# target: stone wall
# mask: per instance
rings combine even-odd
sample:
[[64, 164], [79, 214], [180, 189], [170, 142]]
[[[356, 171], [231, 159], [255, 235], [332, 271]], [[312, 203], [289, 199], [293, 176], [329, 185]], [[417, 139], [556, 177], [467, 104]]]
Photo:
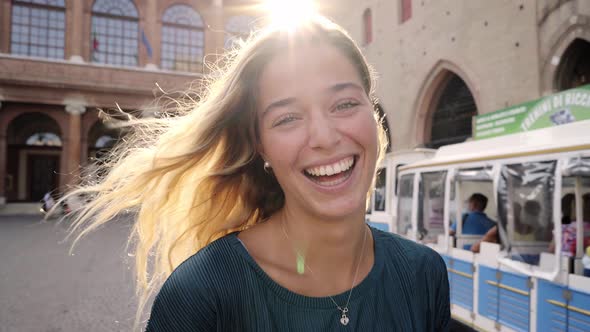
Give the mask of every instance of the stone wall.
[[475, 99], [479, 114], [490, 112], [553, 92], [552, 82], [556, 60], [574, 38], [581, 36], [590, 42], [589, 1], [525, 0], [521, 1], [451, 0], [412, 0], [412, 17], [405, 22], [401, 22], [401, 1], [371, 0], [331, 0], [323, 2], [322, 11], [349, 31], [356, 40], [360, 41], [363, 33], [362, 14], [366, 8], [371, 8], [373, 19], [373, 42], [363, 48], [368, 58], [379, 74], [378, 97], [388, 117], [394, 151], [419, 146], [425, 142], [429, 130], [428, 125], [437, 91], [441, 88], [443, 73], [450, 71], [460, 76], [467, 85]]

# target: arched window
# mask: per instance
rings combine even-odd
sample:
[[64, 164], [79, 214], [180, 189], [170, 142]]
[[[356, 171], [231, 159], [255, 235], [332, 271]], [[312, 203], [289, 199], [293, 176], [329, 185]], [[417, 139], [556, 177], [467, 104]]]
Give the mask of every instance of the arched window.
[[401, 0], [401, 16], [400, 14], [401, 23], [403, 23], [410, 19], [412, 15], [412, 0]]
[[363, 14], [363, 45], [367, 45], [371, 43], [373, 38], [372, 31], [372, 17], [371, 8], [366, 8]]
[[105, 148], [112, 147], [112, 146], [116, 141], [117, 140], [113, 137], [109, 135], [103, 135], [99, 137], [94, 144], [93, 148]]
[[12, 6], [11, 39], [11, 53], [20, 55], [46, 57], [49, 58], [64, 58], [65, 14], [65, 0], [14, 0]]
[[92, 30], [90, 38], [90, 43], [92, 58], [93, 62], [116, 65], [135, 66], [138, 64], [138, 13], [134, 3], [130, 0], [96, 0], [92, 8]]
[[427, 146], [431, 148], [438, 148], [444, 145], [462, 142], [472, 136], [472, 117], [477, 114], [477, 108], [473, 97], [468, 87], [465, 83], [459, 76], [452, 74], [447, 83], [443, 88], [440, 98], [437, 103], [432, 119], [431, 138]]
[[99, 120], [98, 119], [90, 128], [88, 132], [87, 141], [88, 145], [87, 148], [89, 160], [93, 162], [104, 157], [109, 151], [119, 140], [122, 136], [123, 133], [118, 129], [109, 127]]
[[172, 5], [165, 11], [163, 16], [162, 39], [162, 47], [161, 66], [163, 69], [194, 72], [195, 71], [200, 71], [204, 54], [204, 25], [201, 16], [194, 9], [187, 5]]
[[42, 132], [40, 133], [36, 133], [30, 136], [26, 141], [26, 145], [33, 146], [53, 146], [60, 147], [62, 146], [62, 142], [59, 136], [54, 133], [46, 132]]
[[559, 65], [556, 71], [555, 88], [558, 91], [566, 90], [588, 84], [590, 83], [590, 60], [590, 42], [582, 39], [575, 39], [568, 47], [561, 58]]
[[250, 16], [242, 15], [237, 15], [239, 16], [234, 16], [228, 19], [225, 26], [225, 30], [226, 34], [225, 39], [225, 49], [231, 49], [235, 43], [245, 40], [249, 37], [251, 32], [255, 29], [255, 18]]

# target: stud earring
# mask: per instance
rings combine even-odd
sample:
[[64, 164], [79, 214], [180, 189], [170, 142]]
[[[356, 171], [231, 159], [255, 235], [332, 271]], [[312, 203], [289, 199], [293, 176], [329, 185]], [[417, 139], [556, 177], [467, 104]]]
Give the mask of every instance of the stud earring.
[[267, 161], [265, 161], [263, 167], [264, 171], [267, 173], [269, 173], [269, 171], [271, 168], [270, 163]]

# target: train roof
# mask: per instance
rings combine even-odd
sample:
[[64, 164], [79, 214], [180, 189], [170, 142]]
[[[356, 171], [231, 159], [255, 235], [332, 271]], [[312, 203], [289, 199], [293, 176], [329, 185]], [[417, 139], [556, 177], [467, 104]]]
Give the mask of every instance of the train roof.
[[400, 171], [422, 167], [440, 166], [444, 165], [500, 159], [543, 154], [565, 152], [569, 151], [590, 150], [590, 119], [567, 124], [515, 134], [480, 140], [475, 140], [441, 147], [432, 158], [407, 165], [400, 168]]

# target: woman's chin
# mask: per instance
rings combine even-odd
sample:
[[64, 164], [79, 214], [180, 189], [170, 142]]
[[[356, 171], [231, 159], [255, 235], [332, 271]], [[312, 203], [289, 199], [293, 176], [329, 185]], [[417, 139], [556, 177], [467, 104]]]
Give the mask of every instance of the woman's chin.
[[319, 216], [323, 219], [330, 220], [338, 220], [350, 218], [360, 216], [364, 216], [365, 212], [365, 201], [360, 202], [357, 200], [349, 202], [343, 201], [341, 200], [336, 202], [330, 203], [325, 203], [319, 206], [316, 205], [312, 210], [316, 212], [314, 213]]

